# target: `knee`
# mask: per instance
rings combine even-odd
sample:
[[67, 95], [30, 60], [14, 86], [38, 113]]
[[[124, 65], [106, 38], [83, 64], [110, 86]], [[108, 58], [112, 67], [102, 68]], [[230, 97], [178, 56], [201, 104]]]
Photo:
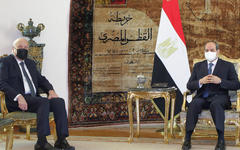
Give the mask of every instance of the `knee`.
[[210, 110], [218, 108], [216, 109], [218, 109], [222, 107], [222, 105], [221, 104], [216, 102], [212, 102], [209, 107], [210, 107]]
[[49, 109], [50, 103], [49, 105], [49, 100], [47, 99], [41, 99], [40, 101], [39, 99], [38, 105], [39, 107]]
[[42, 99], [39, 101], [40, 105], [48, 106], [49, 104], [49, 100], [47, 99]]
[[194, 101], [194, 100], [189, 104], [189, 108], [194, 109], [195, 109], [201, 106], [198, 102], [199, 101]]
[[57, 98], [56, 101], [57, 104], [65, 107], [65, 102], [63, 98]]
[[188, 110], [188, 112], [192, 113], [197, 114], [201, 113], [202, 109], [202, 107], [201, 103], [197, 102], [199, 101], [194, 101], [194, 99], [190, 104]]
[[59, 98], [59, 102], [63, 105], [65, 105], [65, 102], [63, 98]]

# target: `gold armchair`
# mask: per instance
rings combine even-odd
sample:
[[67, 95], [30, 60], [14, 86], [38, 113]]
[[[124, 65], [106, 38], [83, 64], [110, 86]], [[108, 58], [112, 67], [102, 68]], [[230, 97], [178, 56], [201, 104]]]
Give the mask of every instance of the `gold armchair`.
[[[0, 95], [1, 109], [1, 117], [4, 118], [10, 118], [14, 120], [13, 126], [26, 126], [26, 139], [30, 140], [30, 128], [36, 126], [37, 118], [36, 113], [24, 112], [11, 112], [9, 113], [5, 103], [5, 96], [4, 92], [0, 91]], [[49, 121], [51, 126], [51, 132], [53, 133], [54, 139], [55, 141], [57, 138], [56, 134], [56, 130], [53, 113], [50, 113], [49, 117]], [[7, 56], [6, 54], [2, 56], [0, 56], [0, 58]]]
[[[36, 113], [26, 112], [21, 112], [19, 111], [15, 112], [11, 112], [9, 113], [6, 106], [5, 101], [5, 96], [4, 92], [0, 91], [1, 108], [2, 118], [10, 118], [14, 120], [13, 126], [26, 126], [26, 139], [30, 140], [30, 128], [34, 126], [36, 126], [37, 122], [37, 118]], [[56, 136], [56, 128], [55, 126], [53, 113], [50, 113], [49, 117], [49, 121], [51, 125], [51, 129], [55, 140], [57, 139]]]
[[[236, 145], [240, 145], [239, 141], [240, 137], [240, 91], [230, 91], [229, 93], [231, 102], [232, 104], [232, 109], [226, 110], [225, 111], [225, 131], [229, 131], [231, 133], [229, 134], [225, 134], [225, 136], [234, 136], [235, 141]], [[199, 116], [198, 122], [195, 129], [194, 136], [203, 137], [203, 136], [212, 137], [216, 138], [217, 136], [216, 132], [214, 132], [213, 127], [215, 127], [209, 110], [203, 110]], [[186, 116], [187, 112], [186, 111], [187, 107], [186, 106], [187, 96], [193, 94], [188, 91], [184, 93], [184, 97], [182, 106], [182, 110], [180, 114], [180, 123], [181, 133], [184, 141], [185, 135], [185, 130]], [[240, 59], [230, 59], [223, 55], [218, 56], [224, 60], [226, 60], [233, 63], [237, 72], [239, 80], [240, 78]], [[194, 59], [193, 64], [194, 64], [202, 60], [203, 59]], [[208, 132], [201, 132], [202, 129], [206, 130]], [[205, 136], [204, 133], [208, 133]], [[233, 135], [233, 133], [234, 129], [235, 131]]]

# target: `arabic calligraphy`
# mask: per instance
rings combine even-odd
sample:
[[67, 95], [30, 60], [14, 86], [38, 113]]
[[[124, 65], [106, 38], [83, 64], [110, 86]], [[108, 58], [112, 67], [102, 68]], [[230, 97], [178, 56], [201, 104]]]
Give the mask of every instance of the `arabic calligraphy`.
[[[128, 38], [127, 35], [127, 31], [126, 29], [122, 30], [120, 30], [119, 36], [111, 37], [108, 36], [108, 33], [105, 33], [101, 32], [99, 38], [97, 38], [103, 42], [103, 43], [107, 43], [108, 41], [112, 41], [114, 42], [119, 41], [121, 45], [126, 45], [128, 42], [133, 41], [145, 41], [152, 40], [152, 28], [147, 28], [147, 32], [142, 32], [141, 29], [138, 29], [138, 37], [134, 39], [132, 38]], [[114, 30], [113, 33], [115, 32]]]
[[92, 65], [92, 93], [103, 92], [114, 92], [125, 91], [128, 89], [136, 86], [136, 75], [142, 74], [148, 79], [146, 85], [150, 86], [153, 65], [153, 61], [155, 53], [156, 39], [156, 35], [158, 27], [153, 20], [146, 15], [146, 13], [135, 9], [127, 8], [109, 8], [97, 8], [94, 10], [93, 33], [93, 42]]
[[119, 17], [119, 13], [117, 10], [116, 15], [117, 16], [112, 16], [112, 18], [108, 19], [108, 22], [120, 22], [121, 27], [122, 26], [126, 24], [128, 22], [134, 18], [130, 17], [130, 15], [128, 15], [128, 17], [125, 16], [122, 18]]

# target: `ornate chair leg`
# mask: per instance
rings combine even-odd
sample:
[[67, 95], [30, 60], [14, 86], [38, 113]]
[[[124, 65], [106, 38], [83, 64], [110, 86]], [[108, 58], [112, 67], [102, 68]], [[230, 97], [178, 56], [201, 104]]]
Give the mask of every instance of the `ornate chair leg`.
[[11, 126], [7, 128], [6, 144], [6, 148], [4, 149], [8, 150], [12, 150], [13, 144], [13, 129], [14, 131], [12, 124]]
[[182, 121], [184, 122], [181, 122], [180, 127], [182, 136], [182, 140], [184, 143], [185, 135], [186, 131], [185, 124], [186, 121]]
[[52, 121], [51, 124], [52, 128], [52, 132], [54, 141], [58, 140], [57, 139], [56, 129], [56, 125], [54, 121]]
[[239, 140], [240, 136], [240, 121], [238, 124], [237, 122], [236, 129], [236, 134], [235, 132], [236, 136], [236, 140], [235, 138], [236, 145], [239, 145], [240, 146]]
[[26, 139], [29, 140], [30, 140], [30, 129], [31, 125], [29, 124], [27, 124], [26, 127]]
[[0, 140], [4, 139], [3, 138], [3, 136], [4, 135], [0, 134]]

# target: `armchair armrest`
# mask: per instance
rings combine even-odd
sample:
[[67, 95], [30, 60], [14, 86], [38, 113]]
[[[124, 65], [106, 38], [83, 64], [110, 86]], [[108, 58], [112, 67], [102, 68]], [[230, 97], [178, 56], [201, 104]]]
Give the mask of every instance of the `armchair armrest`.
[[183, 100], [182, 109], [183, 112], [186, 111], [186, 106], [187, 96], [193, 93], [190, 92], [192, 91], [186, 90], [188, 91], [184, 92], [183, 96]]
[[8, 112], [5, 101], [5, 96], [4, 92], [0, 91], [0, 95], [1, 107], [1, 112], [3, 116], [4, 119], [5, 117]]

